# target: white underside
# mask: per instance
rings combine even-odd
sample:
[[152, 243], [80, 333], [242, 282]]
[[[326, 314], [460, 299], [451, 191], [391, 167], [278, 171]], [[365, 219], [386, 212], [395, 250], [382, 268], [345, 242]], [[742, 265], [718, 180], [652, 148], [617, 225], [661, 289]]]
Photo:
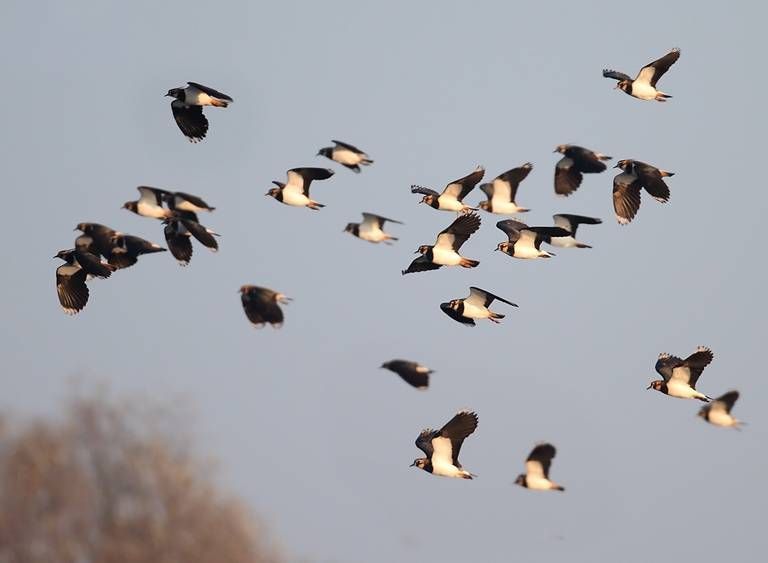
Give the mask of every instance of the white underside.
[[332, 151], [332, 159], [337, 162], [344, 165], [357, 165], [361, 163], [364, 157], [363, 156], [346, 149], [336, 149]]
[[566, 237], [555, 237], [551, 238], [551, 245], [556, 247], [569, 248], [577, 246], [578, 242], [573, 236], [568, 236]]
[[684, 383], [676, 381], [674, 379], [667, 382], [667, 395], [683, 399], [706, 398], [706, 396], [692, 388], [688, 385]]
[[283, 197], [282, 202], [288, 205], [295, 206], [306, 206], [311, 200], [302, 193], [297, 193], [296, 191], [287, 189], [284, 188], [282, 193]]
[[514, 247], [514, 258], [527, 259], [534, 259], [542, 257], [542, 252], [538, 250], [534, 247], [526, 245], [521, 245], [517, 242]]
[[655, 99], [657, 93], [657, 89], [653, 87], [648, 83], [638, 82], [637, 81], [632, 84], [632, 96], [645, 100], [651, 100]]
[[433, 263], [448, 266], [455, 266], [461, 264], [461, 257], [458, 253], [451, 249], [446, 249], [438, 247], [433, 247]]
[[732, 416], [724, 411], [713, 409], [709, 411], [707, 421], [714, 425], [722, 427], [733, 427], [738, 425], [738, 421]]
[[442, 195], [438, 199], [439, 209], [442, 210], [461, 212], [465, 206], [463, 203], [450, 196]]
[[549, 490], [553, 488], [553, 483], [549, 480], [545, 478], [537, 476], [530, 476], [530, 475], [526, 477], [526, 484], [529, 489], [540, 490]]
[[449, 463], [445, 463], [439, 462], [437, 464], [433, 458], [433, 469], [432, 473], [439, 476], [459, 478], [470, 474], [466, 471], [461, 469], [456, 468], [453, 464]]
[[465, 300], [464, 303], [464, 309], [462, 315], [465, 317], [476, 319], [480, 319], [489, 318], [491, 314], [490, 310], [485, 307], [472, 304]]
[[493, 199], [491, 205], [492, 209], [492, 213], [497, 214], [508, 215], [521, 213], [525, 208], [519, 207], [516, 203], [502, 200]]
[[381, 242], [389, 238], [387, 234], [380, 228], [376, 226], [372, 226], [362, 223], [359, 229], [359, 238], [367, 241], [376, 243]]
[[175, 202], [175, 207], [179, 210], [188, 211], [196, 213], [204, 211], [208, 211], [208, 209], [197, 206], [185, 200], [178, 200], [178, 198]]
[[138, 214], [145, 217], [158, 218], [163, 218], [169, 215], [169, 211], [159, 206], [153, 204], [149, 204], [145, 202], [139, 201], [137, 205], [137, 210]]

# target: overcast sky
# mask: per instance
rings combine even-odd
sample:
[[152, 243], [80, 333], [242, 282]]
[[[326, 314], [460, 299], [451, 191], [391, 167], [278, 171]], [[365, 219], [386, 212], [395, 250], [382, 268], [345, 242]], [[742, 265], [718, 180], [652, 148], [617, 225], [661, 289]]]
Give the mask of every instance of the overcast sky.
[[[3, 363], [1, 408], [27, 414], [54, 414], [76, 377], [108, 382], [115, 391], [183, 401], [195, 411], [201, 450], [220, 459], [220, 478], [264, 517], [292, 556], [318, 562], [481, 561], [761, 561], [765, 551], [766, 470], [765, 265], [762, 230], [768, 197], [761, 167], [765, 157], [765, 8], [757, 3], [583, 2], [579, 3], [381, 2], [25, 2], [13, 0], [0, 5], [3, 86], [0, 182], [4, 192], [0, 353]], [[483, 164], [488, 178], [530, 160], [536, 166], [517, 194], [531, 224], [548, 225], [554, 212], [602, 216], [604, 224], [579, 230], [593, 250], [557, 249], [552, 260], [521, 261], [491, 251], [505, 236], [493, 226], [501, 218], [483, 213], [481, 230], [462, 249], [481, 266], [400, 276], [419, 244], [430, 244], [455, 216], [417, 204], [411, 183], [439, 188]], [[180, 268], [170, 254], [144, 256], [137, 266], [92, 283], [89, 306], [74, 319], [63, 314], [56, 298], [53, 254], [72, 245], [76, 223], [90, 220], [164, 244], [161, 224], [119, 209], [140, 183], [191, 192], [218, 208], [200, 219], [222, 235], [218, 255], [197, 246], [190, 267]], [[575, 196], [559, 200], [553, 193], [554, 146], [573, 142], [619, 158], [635, 158], [672, 171], [670, 203], [661, 206], [645, 194], [636, 220], [623, 228], [613, 219], [610, 172], [588, 176]], [[750, 423], [742, 432], [714, 428], [694, 416], [701, 404], [646, 391], [659, 351], [686, 356], [698, 345], [710, 346], [716, 356], [697, 386], [708, 395], [741, 390], [734, 414]], [[479, 412], [479, 428], [463, 445], [462, 462], [479, 477], [473, 481], [441, 479], [407, 466], [421, 454], [412, 443], [423, 426], [439, 426], [465, 406]], [[236, 99], [230, 109], [206, 109], [211, 125], [207, 140], [193, 146], [176, 129], [165, 92], [190, 80], [212, 86]], [[683, 55], [659, 84], [675, 98], [664, 104], [632, 100], [599, 74], [605, 66], [632, 74], [676, 46]], [[313, 198], [328, 206], [319, 212], [287, 207], [263, 194], [293, 166], [335, 167], [333, 179], [313, 185]], [[464, 328], [441, 313], [438, 303], [466, 295], [474, 284], [520, 304], [519, 310], [496, 304], [505, 322]], [[292, 297], [282, 330], [253, 330], [242, 313], [237, 288], [247, 283], [272, 287]], [[512, 485], [532, 445], [548, 439], [559, 448], [550, 476], [567, 488], [564, 494], [531, 492]], [[393, 247], [371, 245], [341, 231], [366, 210], [404, 221], [389, 230], [401, 240]], [[333, 138], [359, 145], [377, 162], [357, 175], [314, 154]], [[417, 392], [378, 365], [395, 356], [421, 361], [436, 370], [428, 392]]]

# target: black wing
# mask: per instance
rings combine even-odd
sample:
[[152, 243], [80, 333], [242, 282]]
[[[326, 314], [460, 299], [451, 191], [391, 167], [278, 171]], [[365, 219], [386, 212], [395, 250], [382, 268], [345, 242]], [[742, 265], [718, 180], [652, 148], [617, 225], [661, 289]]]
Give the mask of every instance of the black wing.
[[411, 185], [411, 193], [419, 193], [424, 195], [428, 195], [439, 196], [440, 194], [436, 191], [429, 188], [424, 187], [416, 185]]
[[519, 240], [522, 230], [529, 230], [528, 225], [522, 222], [511, 219], [503, 220], [496, 223], [496, 227], [501, 230], [507, 235], [509, 242], [514, 243]]
[[186, 201], [197, 207], [212, 211], [216, 208], [210, 206], [201, 198], [197, 196], [190, 194], [182, 192], [173, 192], [172, 196]]
[[419, 389], [426, 389], [429, 384], [429, 375], [433, 371], [428, 369], [419, 371], [419, 365], [415, 362], [403, 360], [393, 360], [384, 364], [383, 366], [399, 375], [403, 380], [412, 386]]
[[618, 81], [626, 80], [631, 81], [631, 77], [624, 73], [617, 71], [608, 69], [604, 69], [602, 72], [603, 77], [614, 79]]
[[705, 347], [698, 347], [696, 351], [684, 360], [683, 365], [689, 368], [690, 372], [690, 376], [689, 383], [690, 387], [695, 388], [697, 381], [701, 375], [705, 367], [713, 361], [714, 356], [711, 350]]
[[641, 69], [636, 79], [637, 80], [648, 82], [651, 86], [655, 88], [658, 81], [679, 58], [680, 56], [680, 49], [674, 49], [662, 57], [650, 63]]
[[423, 430], [418, 436], [414, 444], [425, 454], [426, 458], [431, 460], [434, 450], [432, 444], [432, 440], [437, 434], [434, 430], [429, 428]]
[[326, 168], [312, 167], [300, 167], [298, 168], [290, 169], [288, 172], [288, 184], [292, 184], [291, 174], [295, 174], [301, 178], [303, 188], [303, 192], [306, 197], [309, 197], [309, 190], [312, 180], [324, 180], [329, 178], [334, 175], [334, 171]]
[[257, 326], [269, 323], [274, 326], [278, 326], [282, 324], [284, 320], [284, 316], [282, 310], [277, 303], [275, 299], [275, 292], [265, 288], [253, 287], [242, 294], [241, 299], [242, 305], [245, 313], [250, 322]]
[[474, 319], [469, 318], [462, 315], [452, 308], [450, 307], [450, 303], [446, 302], [440, 304], [440, 307], [443, 312], [451, 318], [459, 323], [471, 326], [476, 326]]
[[166, 196], [170, 194], [170, 192], [159, 188], [155, 188], [150, 186], [138, 186], [137, 189], [140, 193], [140, 197], [144, 197], [145, 195], [154, 199], [154, 203], [158, 206], [162, 207], [164, 201]]
[[[509, 170], [499, 175], [495, 180], [499, 180], [508, 183], [510, 187], [510, 201], [515, 201], [516, 193], [520, 183], [529, 175], [533, 167], [532, 163], [528, 162], [523, 165]], [[489, 195], [489, 199], [493, 196]], [[489, 194], [483, 190], [487, 195]]]
[[478, 295], [483, 298], [483, 306], [487, 308], [491, 303], [495, 300], [505, 303], [511, 306], [518, 307], [518, 305], [496, 295], [486, 290], [474, 286], [470, 286], [470, 296], [466, 299], [470, 299], [473, 295], [473, 294]]
[[363, 151], [356, 147], [350, 144], [337, 140], [332, 140], [333, 143], [339, 147], [342, 148], [346, 149], [359, 154], [365, 154], [364, 151]]
[[165, 238], [170, 252], [182, 266], [188, 265], [192, 257], [193, 251], [191, 240], [191, 236], [188, 232], [178, 220], [171, 220], [166, 225], [164, 229]]
[[214, 89], [195, 82], [187, 82], [187, 84], [194, 87], [211, 96], [219, 99], [226, 100], [232, 102], [233, 100], [231, 97]]
[[175, 99], [171, 105], [173, 116], [179, 128], [186, 137], [192, 142], [196, 142], [200, 141], [206, 136], [209, 125], [208, 121], [203, 112], [202, 106], [189, 106]]
[[218, 243], [212, 233], [204, 226], [197, 222], [185, 219], [179, 219], [189, 233], [197, 239], [202, 244], [214, 252], [218, 250]]
[[442, 266], [434, 263], [423, 255], [415, 259], [410, 264], [407, 269], [401, 271], [401, 274], [404, 275], [410, 273], [429, 271], [438, 269]]
[[99, 278], [109, 278], [116, 267], [102, 261], [98, 255], [87, 252], [82, 252], [75, 249], [75, 258], [80, 266], [86, 273]]
[[454, 181], [450, 182], [443, 191], [443, 194], [451, 196], [460, 201], [481, 181], [484, 175], [485, 171], [482, 167], [478, 167], [476, 170], [466, 176]]
[[[594, 151], [575, 145], [571, 145], [565, 150], [565, 155], [572, 160], [577, 170], [583, 173], [599, 173], [605, 171], [607, 167]], [[603, 156], [604, 159], [609, 159], [610, 157]]]
[[665, 203], [669, 200], [670, 195], [670, 191], [668, 187], [662, 179], [661, 171], [655, 167], [639, 161], [634, 161], [634, 173], [639, 179], [641, 184], [646, 190], [650, 194], [658, 201]]
[[554, 180], [555, 194], [563, 196], [567, 196], [577, 190], [583, 179], [582, 173], [576, 168], [574, 160], [565, 156], [556, 163]]
[[477, 213], [473, 212], [461, 215], [455, 220], [445, 229], [438, 234], [436, 245], [442, 246], [450, 244], [454, 251], [458, 251], [471, 235], [479, 229], [481, 223], [481, 219]]
[[89, 296], [89, 291], [86, 283], [86, 271], [76, 265], [68, 264], [63, 264], [56, 269], [56, 280], [57, 294], [61, 305], [65, 312], [70, 315], [74, 315], [80, 311], [86, 306]]
[[556, 454], [556, 450], [554, 446], [547, 443], [536, 445], [529, 455], [526, 462], [538, 462], [541, 466], [543, 471], [544, 477], [548, 479], [551, 463]]
[[655, 365], [655, 369], [662, 377], [665, 381], [669, 381], [672, 377], [674, 369], [683, 365], [683, 361], [681, 358], [665, 353], [661, 353]]
[[464, 440], [475, 431], [478, 425], [478, 417], [476, 413], [469, 411], [460, 411], [447, 423], [438, 431], [437, 436], [450, 439], [452, 450], [453, 464], [457, 467], [461, 467], [458, 458], [460, 450]]
[[726, 412], [730, 413], [731, 410], [739, 397], [739, 392], [734, 390], [726, 393], [716, 399], [715, 398], [715, 402], [720, 402], [725, 406]]
[[632, 221], [639, 209], [641, 202], [640, 194], [641, 186], [639, 179], [623, 173], [616, 176], [613, 183], [613, 201], [616, 219], [621, 224], [627, 224]]

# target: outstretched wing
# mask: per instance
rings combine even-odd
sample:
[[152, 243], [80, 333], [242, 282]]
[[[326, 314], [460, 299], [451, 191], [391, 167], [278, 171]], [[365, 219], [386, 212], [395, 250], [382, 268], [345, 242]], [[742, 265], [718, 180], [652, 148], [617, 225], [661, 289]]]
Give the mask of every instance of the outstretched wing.
[[439, 198], [439, 193], [436, 191], [429, 188], [424, 187], [416, 185], [411, 185], [411, 193], [419, 193], [425, 195], [431, 195]]
[[447, 315], [454, 320], [462, 324], [470, 326], [474, 326], [476, 325], [475, 321], [471, 318], [462, 316], [459, 312], [452, 308], [448, 302], [440, 303], [441, 310]]
[[364, 220], [363, 221], [366, 225], [370, 225], [374, 227], [382, 228], [385, 222], [389, 222], [399, 224], [403, 224], [402, 222], [367, 212], [363, 212], [362, 215]]
[[554, 181], [555, 193], [561, 196], [568, 196], [578, 189], [583, 179], [583, 174], [577, 169], [573, 159], [563, 156], [556, 165]]
[[704, 369], [708, 365], [713, 361], [714, 355], [710, 349], [702, 346], [699, 346], [694, 353], [685, 359], [682, 365], [673, 370], [673, 378], [679, 378], [687, 381], [690, 386], [695, 389], [696, 384]]
[[728, 392], [717, 398], [709, 405], [710, 410], [722, 410], [727, 413], [729, 413], [738, 399], [739, 397], [739, 392], [734, 390]]
[[655, 88], [657, 82], [680, 57], [680, 49], [674, 49], [667, 54], [643, 67], [639, 72], [635, 80], [644, 83], [648, 83]]
[[442, 266], [440, 264], [436, 264], [426, 258], [426, 256], [422, 255], [415, 259], [410, 264], [407, 269], [401, 271], [401, 274], [404, 275], [410, 273], [429, 271], [438, 269]]
[[333, 143], [339, 147], [342, 148], [346, 149], [355, 153], [361, 154], [365, 154], [364, 151], [363, 151], [356, 147], [350, 144], [337, 140], [332, 140]]
[[481, 220], [477, 213], [468, 213], [459, 216], [451, 225], [439, 233], [435, 245], [437, 247], [451, 248], [457, 252], [470, 236], [480, 228]]
[[[532, 163], [528, 162], [523, 165], [509, 170], [501, 174], [494, 179], [492, 183], [494, 192], [492, 193], [499, 199], [503, 199], [504, 201], [513, 202], [520, 183], [529, 175], [533, 167]], [[489, 199], [493, 196], [489, 195]]]
[[554, 446], [547, 443], [536, 445], [529, 455], [526, 461], [526, 473], [529, 478], [533, 476], [548, 479], [551, 463], [556, 454], [556, 450]]
[[297, 186], [304, 196], [309, 197], [309, 191], [312, 180], [324, 180], [333, 176], [334, 171], [330, 169], [314, 167], [301, 167], [288, 170], [287, 175], [287, 186]]
[[604, 69], [602, 72], [603, 77], [614, 79], [618, 81], [627, 80], [632, 81], [631, 77], [624, 73], [617, 71], [608, 69]]
[[641, 184], [646, 190], [651, 195], [659, 202], [665, 203], [669, 200], [670, 194], [670, 190], [663, 180], [660, 169], [639, 161], [634, 161], [634, 170], [635, 174], [639, 179]]
[[487, 307], [495, 300], [500, 301], [512, 306], [517, 307], [516, 304], [480, 288], [473, 286], [470, 289], [470, 296], [464, 299], [465, 303], [481, 307]]
[[513, 219], [506, 219], [508, 220], [503, 220], [496, 223], [496, 227], [501, 230], [507, 235], [509, 242], [513, 243], [517, 242], [520, 238], [523, 230], [527, 230], [529, 226], [524, 223]]
[[568, 231], [574, 236], [580, 224], [598, 224], [602, 223], [602, 220], [598, 218], [569, 214], [555, 214], [553, 218], [555, 225]]
[[641, 184], [639, 179], [632, 175], [625, 173], [621, 173], [614, 178], [613, 187], [613, 201], [616, 219], [621, 224], [627, 224], [632, 221], [640, 207], [641, 201], [640, 196]]
[[427, 428], [422, 431], [418, 436], [414, 444], [425, 454], [428, 459], [431, 459], [434, 451], [432, 443], [432, 439], [436, 433], [433, 429]]
[[186, 137], [192, 142], [196, 142], [200, 141], [206, 136], [209, 125], [208, 121], [203, 112], [202, 106], [188, 106], [182, 102], [175, 100], [171, 103], [172, 113], [174, 118], [179, 128]]
[[162, 207], [165, 196], [171, 194], [168, 191], [161, 189], [148, 186], [138, 186], [137, 189], [140, 193], [140, 201], [144, 201], [150, 204]]
[[484, 168], [478, 166], [473, 172], [464, 177], [449, 183], [443, 191], [441, 195], [446, 195], [460, 201], [482, 180], [485, 172]]
[[234, 100], [229, 96], [214, 89], [195, 82], [187, 82], [187, 84], [196, 88], [212, 97], [231, 102]]
[[672, 377], [675, 369], [683, 364], [683, 360], [681, 358], [665, 353], [661, 353], [655, 365], [655, 369], [662, 377], [665, 381], [669, 381]]
[[478, 426], [478, 417], [476, 413], [465, 410], [459, 412], [447, 423], [441, 428], [432, 442], [434, 449], [435, 456], [443, 456], [459, 469], [461, 467], [458, 458], [461, 447], [465, 438], [472, 434]]

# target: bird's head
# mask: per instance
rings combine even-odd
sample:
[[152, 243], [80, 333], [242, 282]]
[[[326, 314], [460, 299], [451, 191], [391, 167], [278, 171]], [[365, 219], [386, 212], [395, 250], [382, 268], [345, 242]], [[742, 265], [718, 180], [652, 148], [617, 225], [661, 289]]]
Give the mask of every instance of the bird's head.
[[562, 144], [560, 145], [558, 145], [553, 152], [564, 154], [566, 151], [568, 147], [568, 145]]
[[497, 246], [495, 250], [497, 251], [501, 251], [505, 253], [509, 253], [510, 245], [509, 241], [503, 241], [505, 242], [500, 242]]
[[618, 161], [614, 168], [618, 168], [624, 171], [628, 171], [631, 167], [632, 161], [629, 159], [623, 159]]
[[168, 90], [168, 91], [165, 96], [168, 97], [172, 97], [178, 99], [182, 99], [184, 95], [184, 89], [182, 88], [175, 88]]
[[659, 391], [663, 390], [662, 389], [664, 384], [664, 380], [655, 380], [651, 382], [647, 388], [647, 390], [653, 389]]
[[707, 418], [708, 408], [707, 406], [704, 406], [697, 412], [697, 416], [702, 418], [705, 419]]
[[83, 232], [84, 233], [88, 233], [91, 229], [91, 224], [87, 223], [78, 223], [74, 229], [75, 230], [79, 230]]
[[424, 255], [425, 254], [429, 251], [430, 247], [427, 245], [422, 245], [417, 248], [417, 249], [415, 253]]
[[71, 250], [61, 250], [52, 258], [59, 258], [66, 261], [70, 259], [70, 257], [74, 254], [74, 250], [69, 249]]
[[518, 475], [514, 483], [514, 484], [519, 485], [525, 487], [525, 475], [521, 474], [519, 475]]
[[343, 232], [348, 232], [352, 233], [357, 225], [354, 223], [348, 223], [345, 228]]
[[279, 187], [275, 187], [268, 190], [269, 191], [265, 193], [265, 196], [270, 196], [274, 198], [277, 198], [281, 191]]
[[390, 364], [389, 360], [388, 362], [384, 362], [380, 367], [380, 369], [383, 368], [388, 369], [390, 365]]
[[615, 89], [619, 89], [626, 92], [630, 90], [631, 88], [631, 82], [632, 81], [624, 79], [626, 80], [621, 80], [616, 83]]
[[238, 293], [239, 293], [243, 295], [247, 294], [254, 286], [252, 285], [244, 285], [239, 288]]
[[462, 301], [459, 299], [452, 299], [448, 304], [450, 308], [454, 310], [458, 310]]
[[332, 150], [334, 150], [330, 147], [324, 147], [326, 148], [321, 148], [318, 152], [316, 156], [323, 156], [328, 158], [332, 158]]
[[410, 466], [411, 467], [416, 467], [420, 469], [425, 469], [428, 461], [426, 458], [416, 458]]
[[137, 213], [138, 213], [138, 202], [134, 201], [127, 201], [129, 202], [125, 202], [122, 206], [122, 209], [126, 209], [132, 212]]
[[423, 196], [420, 202], [431, 206], [435, 203], [436, 199], [436, 196], [429, 194]]

